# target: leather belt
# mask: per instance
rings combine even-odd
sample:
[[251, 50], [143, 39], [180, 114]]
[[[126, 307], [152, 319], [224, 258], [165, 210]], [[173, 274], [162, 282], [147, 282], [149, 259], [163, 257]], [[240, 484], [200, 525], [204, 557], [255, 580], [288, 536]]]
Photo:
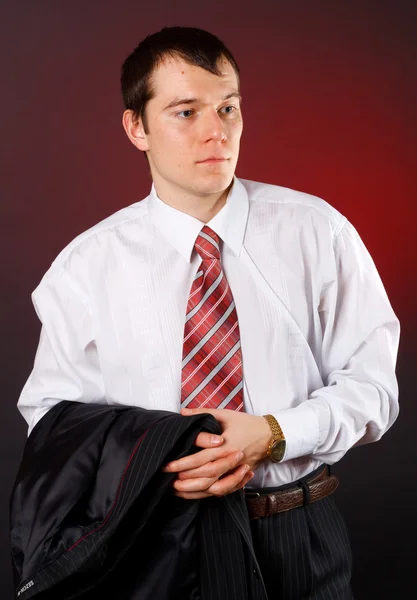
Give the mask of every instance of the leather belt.
[[250, 519], [256, 519], [283, 512], [297, 508], [321, 499], [331, 494], [337, 489], [339, 482], [337, 478], [333, 475], [329, 475], [328, 468], [326, 465], [323, 470], [311, 478], [307, 477], [302, 479], [295, 485], [282, 491], [278, 491], [264, 494], [257, 492], [245, 491], [246, 502]]

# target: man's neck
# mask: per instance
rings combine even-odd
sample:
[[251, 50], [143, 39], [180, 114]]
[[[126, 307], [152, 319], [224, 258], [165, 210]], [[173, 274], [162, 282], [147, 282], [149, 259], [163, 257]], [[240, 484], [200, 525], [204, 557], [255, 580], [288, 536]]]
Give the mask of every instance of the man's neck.
[[170, 193], [162, 187], [154, 182], [156, 192], [160, 200], [166, 204], [199, 220], [204, 223], [208, 222], [222, 209], [226, 202], [228, 194], [233, 183], [225, 190], [215, 194], [203, 196], [197, 196], [190, 193], [189, 194], [182, 190], [178, 194]]

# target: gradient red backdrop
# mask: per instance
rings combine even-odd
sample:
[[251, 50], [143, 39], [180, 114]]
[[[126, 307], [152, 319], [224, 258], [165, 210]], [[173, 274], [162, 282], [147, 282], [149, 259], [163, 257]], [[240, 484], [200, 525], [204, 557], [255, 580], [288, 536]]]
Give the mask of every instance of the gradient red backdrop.
[[336, 468], [342, 479], [338, 499], [350, 527], [355, 558], [355, 599], [405, 598], [415, 549], [415, 467], [414, 434], [416, 427], [413, 371], [415, 351], [416, 206], [417, 38], [417, 2], [372, 1], [330, 2], [264, 0], [197, 3], [187, 0], [56, 2], [36, 1], [1, 4], [2, 84], [1, 104], [3, 149], [1, 167], [3, 178], [1, 236], [4, 282], [1, 314], [4, 319], [2, 353], [4, 395], [0, 438], [4, 485], [1, 493], [2, 597], [12, 597], [7, 530], [7, 501], [25, 438], [25, 425], [14, 406], [32, 365], [40, 328], [29, 297], [56, 254], [76, 235], [113, 212], [146, 196], [151, 185], [145, 159], [127, 140], [121, 126], [122, 103], [119, 88], [120, 63], [144, 36], [166, 25], [188, 25], [206, 28], [225, 41], [241, 66], [244, 126], [238, 176], [283, 185], [321, 196], [343, 213], [357, 228], [374, 259], [403, 328], [398, 366], [402, 411], [399, 420], [380, 443], [352, 451]]

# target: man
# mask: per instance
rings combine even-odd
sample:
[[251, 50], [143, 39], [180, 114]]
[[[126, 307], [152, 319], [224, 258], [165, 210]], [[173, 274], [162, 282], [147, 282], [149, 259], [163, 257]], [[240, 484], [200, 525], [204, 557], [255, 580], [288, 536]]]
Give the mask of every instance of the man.
[[400, 327], [371, 258], [355, 229], [340, 213], [321, 199], [284, 188], [235, 178], [242, 124], [239, 69], [228, 49], [214, 36], [197, 28], [165, 28], [142, 41], [122, 66], [122, 91], [126, 108], [122, 122], [128, 138], [147, 158], [153, 182], [149, 197], [111, 216], [78, 237], [61, 252], [32, 296], [43, 326], [34, 368], [17, 403], [31, 430], [44, 414], [60, 400], [131, 405], [180, 412], [185, 417], [199, 412], [212, 414], [222, 426], [222, 437], [200, 433], [196, 439], [197, 452], [166, 465], [165, 471], [177, 473], [173, 494], [188, 500], [230, 494], [245, 487], [255, 549], [270, 598], [350, 598], [351, 557], [345, 526], [330, 495], [335, 487], [326, 466], [337, 462], [352, 446], [377, 440], [393, 424], [398, 412], [395, 366]]

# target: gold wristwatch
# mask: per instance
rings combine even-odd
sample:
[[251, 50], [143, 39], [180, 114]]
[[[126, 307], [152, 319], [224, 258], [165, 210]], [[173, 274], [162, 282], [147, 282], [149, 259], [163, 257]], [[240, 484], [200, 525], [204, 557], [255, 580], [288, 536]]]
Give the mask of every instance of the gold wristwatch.
[[274, 462], [278, 462], [282, 461], [285, 453], [286, 447], [286, 440], [281, 428], [279, 424], [275, 418], [271, 415], [263, 415], [267, 421], [271, 429], [272, 436], [272, 440], [267, 450], [267, 456]]

